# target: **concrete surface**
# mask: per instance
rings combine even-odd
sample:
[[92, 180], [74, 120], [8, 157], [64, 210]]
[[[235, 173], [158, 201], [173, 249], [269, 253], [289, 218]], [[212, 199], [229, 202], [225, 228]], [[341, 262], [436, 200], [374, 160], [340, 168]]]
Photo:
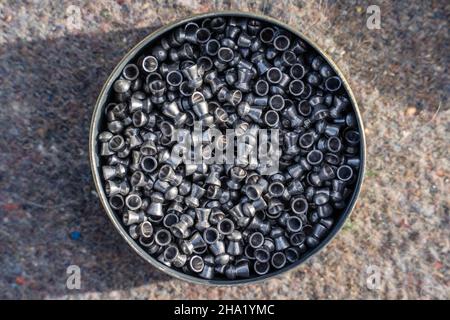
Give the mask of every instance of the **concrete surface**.
[[[357, 1], [239, 1], [59, 1], [30, 1], [1, 1], [0, 7], [0, 125], [2, 129], [0, 165], [0, 298], [139, 299], [224, 299], [314, 299], [318, 298], [433, 299], [449, 298], [449, 182], [450, 112], [448, 107], [449, 81], [449, 4], [444, 1], [371, 1], [381, 8], [381, 30], [367, 29], [367, 2]], [[359, 103], [365, 123], [368, 146], [367, 176], [358, 205], [343, 231], [324, 251], [294, 272], [258, 285], [229, 288], [208, 288], [189, 284], [168, 277], [145, 263], [130, 249], [115, 231], [99, 205], [90, 174], [87, 146], [90, 116], [100, 88], [115, 65], [128, 50], [148, 33], [175, 19], [217, 9], [238, 9], [271, 15], [299, 29], [323, 47], [339, 65], [349, 80]], [[66, 267], [77, 264], [81, 269], [81, 290], [68, 290], [66, 286]]]

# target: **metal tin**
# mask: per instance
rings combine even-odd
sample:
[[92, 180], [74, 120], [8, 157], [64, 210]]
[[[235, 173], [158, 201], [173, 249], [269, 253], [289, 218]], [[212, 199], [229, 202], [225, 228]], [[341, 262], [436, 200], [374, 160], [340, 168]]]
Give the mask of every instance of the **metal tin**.
[[[293, 270], [325, 247], [337, 234], [354, 208], [362, 186], [365, 169], [366, 146], [363, 123], [356, 100], [348, 82], [341, 71], [326, 53], [321, 50], [317, 44], [303, 34], [287, 25], [271, 17], [256, 14], [233, 11], [222, 11], [195, 15], [172, 23], [159, 29], [146, 37], [127, 53], [112, 72], [102, 89], [95, 105], [90, 127], [89, 144], [89, 152], [91, 168], [95, 186], [101, 202], [108, 216], [117, 230], [129, 245], [144, 259], [158, 269], [176, 278], [198, 284], [231, 286], [257, 283]], [[307, 43], [319, 53], [341, 79], [349, 97], [355, 113], [360, 134], [360, 156], [361, 162], [357, 179], [353, 193], [346, 207], [327, 236], [321, 241], [319, 245], [301, 257], [301, 259], [279, 270], [252, 278], [233, 280], [224, 279], [218, 280], [203, 279], [174, 270], [151, 256], [133, 240], [111, 208], [104, 190], [104, 184], [100, 176], [101, 169], [97, 137], [101, 130], [101, 125], [105, 116], [102, 107], [105, 103], [115, 79], [119, 77], [123, 69], [128, 62], [138, 56], [147, 45], [158, 39], [164, 34], [186, 23], [208, 18], [223, 17], [234, 17], [259, 20], [283, 28], [287, 30]]]

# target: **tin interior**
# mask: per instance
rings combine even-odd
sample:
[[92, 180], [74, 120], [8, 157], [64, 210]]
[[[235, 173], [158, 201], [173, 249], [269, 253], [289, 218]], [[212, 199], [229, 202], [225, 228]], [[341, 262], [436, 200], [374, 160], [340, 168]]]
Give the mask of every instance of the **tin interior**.
[[[342, 227], [354, 207], [359, 194], [363, 180], [365, 168], [366, 149], [363, 122], [356, 101], [348, 83], [342, 73], [332, 60], [312, 41], [298, 31], [271, 17], [250, 13], [230, 11], [214, 12], [192, 16], [163, 27], [146, 37], [126, 54], [110, 75], [101, 91], [94, 108], [90, 129], [89, 146], [90, 163], [95, 186], [101, 202], [108, 216], [117, 230], [125, 240], [141, 257], [160, 270], [177, 278], [198, 284], [221, 285], [235, 285], [256, 283], [283, 274], [296, 268], [325, 247], [336, 235]], [[347, 208], [341, 213], [331, 230], [318, 246], [304, 254], [299, 260], [279, 270], [271, 272], [265, 275], [244, 279], [233, 280], [223, 279], [208, 280], [186, 274], [166, 266], [155, 259], [138, 245], [129, 235], [110, 206], [105, 192], [104, 184], [100, 176], [101, 168], [101, 162], [98, 153], [97, 137], [103, 128], [101, 123], [105, 123], [103, 108], [109, 96], [113, 82], [119, 77], [122, 69], [128, 62], [141, 54], [148, 44], [158, 40], [164, 34], [186, 23], [219, 16], [224, 17], [236, 17], [253, 19], [274, 25], [287, 30], [307, 43], [326, 60], [342, 80], [354, 110], [356, 117], [361, 138], [360, 145], [360, 153], [361, 163], [356, 184], [352, 195], [349, 199]]]

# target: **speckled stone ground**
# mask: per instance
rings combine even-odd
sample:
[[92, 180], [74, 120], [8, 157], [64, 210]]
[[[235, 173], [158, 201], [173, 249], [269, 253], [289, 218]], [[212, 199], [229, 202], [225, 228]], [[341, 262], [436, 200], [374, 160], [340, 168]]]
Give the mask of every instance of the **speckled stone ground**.
[[[0, 142], [0, 298], [139, 299], [224, 299], [311, 299], [364, 298], [387, 299], [403, 298], [436, 299], [450, 298], [449, 255], [450, 244], [449, 197], [450, 112], [448, 106], [449, 82], [449, 4], [444, 1], [371, 1], [381, 8], [381, 30], [371, 30], [366, 27], [366, 2], [352, 1], [201, 1], [44, 1], [1, 1], [0, 7], [0, 124], [3, 133]], [[175, 280], [153, 269], [132, 252], [115, 231], [100, 207], [90, 175], [87, 147], [90, 116], [99, 90], [114, 66], [130, 48], [147, 34], [166, 23], [191, 14], [216, 9], [235, 9], [269, 14], [296, 27], [322, 46], [338, 64], [349, 79], [360, 106], [365, 123], [368, 148], [367, 176], [358, 205], [343, 231], [324, 251], [294, 272], [258, 285], [229, 288], [206, 288]], [[66, 267], [76, 264], [81, 268], [81, 290], [66, 289]]]

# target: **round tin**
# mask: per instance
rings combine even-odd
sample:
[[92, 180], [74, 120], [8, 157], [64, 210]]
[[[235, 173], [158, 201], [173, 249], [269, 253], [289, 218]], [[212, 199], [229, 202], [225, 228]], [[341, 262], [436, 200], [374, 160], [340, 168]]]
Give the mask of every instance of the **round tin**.
[[[353, 209], [360, 192], [363, 181], [365, 169], [366, 147], [363, 124], [356, 100], [347, 80], [339, 69], [329, 56], [321, 50], [319, 46], [303, 34], [289, 26], [273, 18], [257, 14], [233, 11], [225, 11], [221, 12], [213, 12], [196, 15], [174, 22], [159, 29], [146, 37], [128, 52], [118, 64], [107, 80], [101, 91], [94, 108], [90, 127], [89, 142], [89, 152], [91, 168], [95, 186], [101, 202], [108, 216], [116, 229], [130, 246], [135, 251], [145, 260], [158, 269], [176, 278], [198, 284], [203, 284], [227, 286], [249, 284], [253, 284], [283, 274], [296, 268], [325, 247], [339, 232]], [[332, 229], [319, 245], [305, 254], [297, 261], [279, 270], [260, 276], [246, 279], [228, 280], [209, 280], [189, 275], [171, 268], [161, 263], [141, 248], [129, 235], [111, 208], [106, 196], [103, 182], [100, 175], [101, 171], [97, 137], [100, 132], [104, 117], [103, 107], [109, 95], [113, 83], [119, 76], [123, 68], [129, 61], [138, 56], [141, 51], [148, 45], [159, 38], [164, 34], [186, 23], [208, 18], [214, 18], [219, 16], [227, 18], [234, 17], [254, 19], [283, 28], [287, 30], [307, 43], [319, 53], [341, 79], [348, 95], [355, 113], [361, 138], [360, 143], [360, 155], [361, 163], [356, 183], [351, 197], [346, 208], [339, 217]]]

